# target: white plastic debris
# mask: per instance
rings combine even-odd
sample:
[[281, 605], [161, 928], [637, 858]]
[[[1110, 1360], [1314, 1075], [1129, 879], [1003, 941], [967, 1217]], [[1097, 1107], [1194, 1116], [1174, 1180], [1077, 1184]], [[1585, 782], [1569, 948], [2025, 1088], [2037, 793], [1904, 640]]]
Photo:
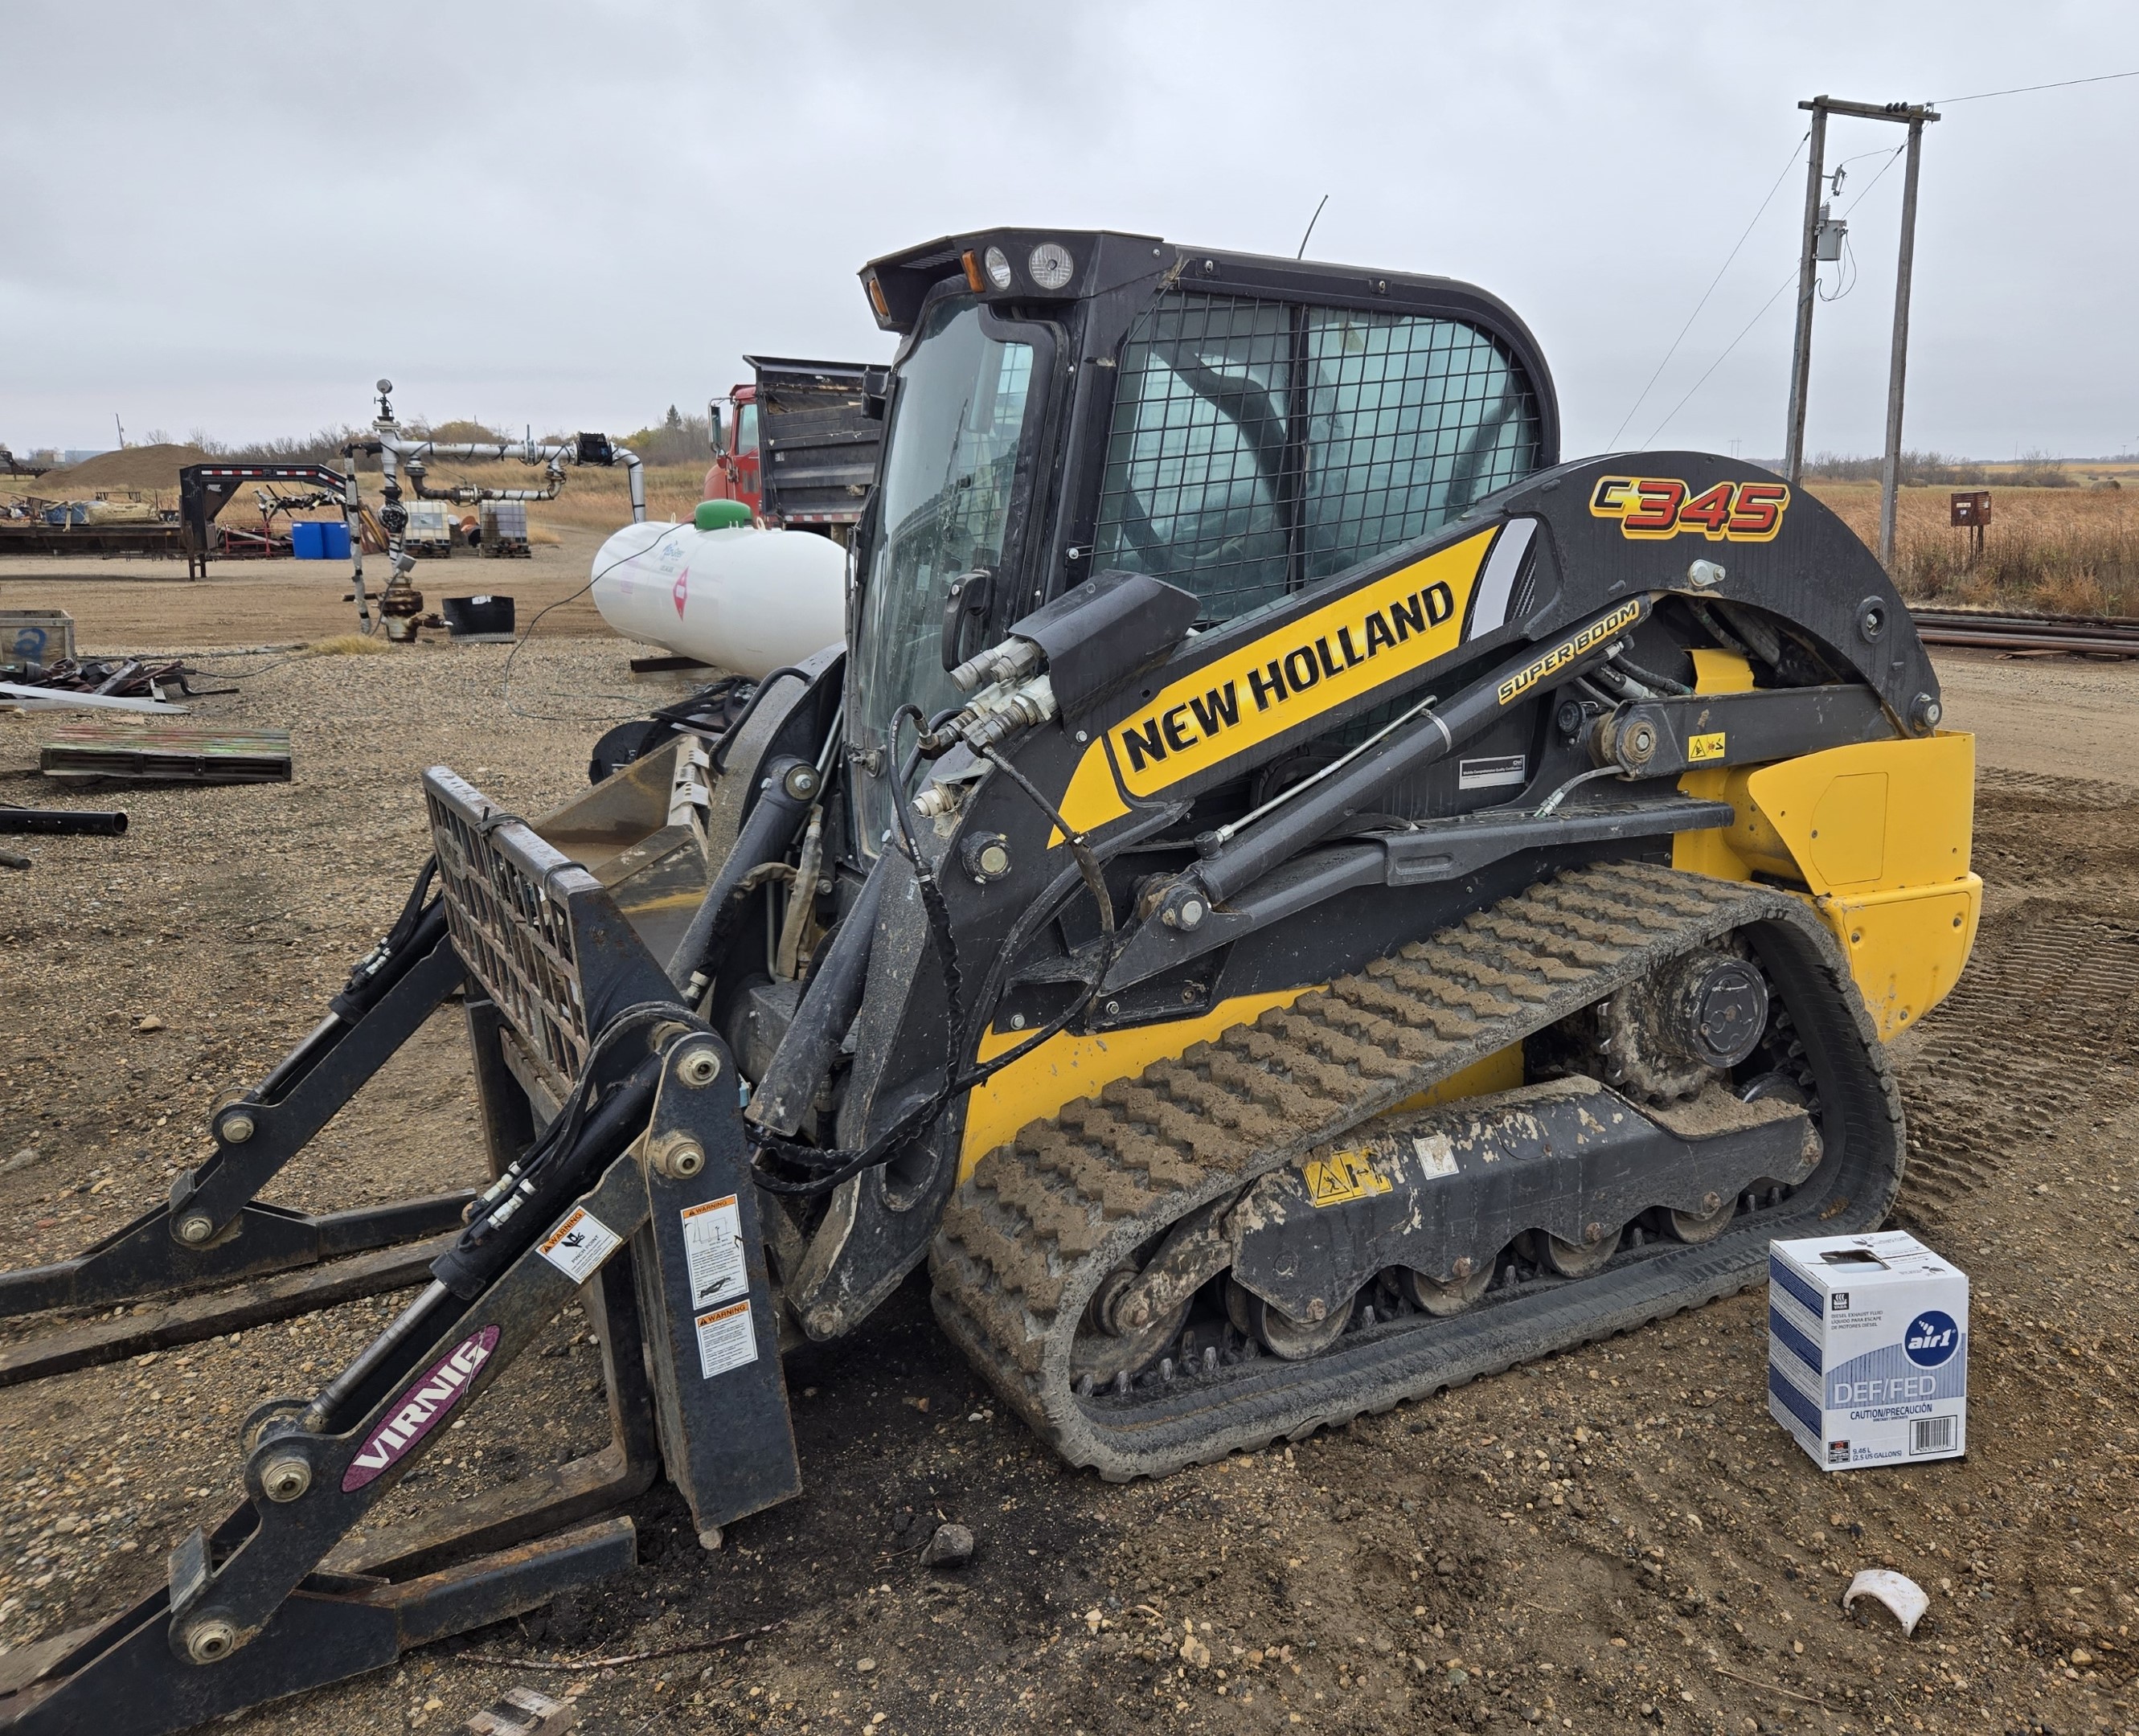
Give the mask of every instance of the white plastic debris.
[[1854, 1577], [1843, 1598], [1843, 1606], [1847, 1611], [1859, 1596], [1869, 1595], [1889, 1609], [1900, 1624], [1905, 1636], [1911, 1636], [1930, 1605], [1927, 1594], [1913, 1581], [1899, 1572], [1885, 1569], [1863, 1569]]

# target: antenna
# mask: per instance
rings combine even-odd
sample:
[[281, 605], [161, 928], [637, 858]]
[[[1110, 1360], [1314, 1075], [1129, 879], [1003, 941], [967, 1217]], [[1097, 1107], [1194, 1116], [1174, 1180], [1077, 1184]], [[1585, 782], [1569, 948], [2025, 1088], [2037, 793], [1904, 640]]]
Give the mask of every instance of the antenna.
[[1318, 204], [1304, 233], [1295, 256], [1296, 259], [1304, 259], [1305, 247], [1323, 210], [1328, 202], [1329, 196], [1326, 192]]
[[115, 427], [117, 432], [119, 447], [122, 449], [125, 447], [126, 442], [123, 424], [120, 421], [118, 413], [114, 412]]

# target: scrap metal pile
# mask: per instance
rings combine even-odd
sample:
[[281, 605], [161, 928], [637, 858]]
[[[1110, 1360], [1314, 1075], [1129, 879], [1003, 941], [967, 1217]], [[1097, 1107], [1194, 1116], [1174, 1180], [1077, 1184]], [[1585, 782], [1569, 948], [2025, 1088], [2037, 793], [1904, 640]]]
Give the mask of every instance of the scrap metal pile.
[[130, 658], [98, 659], [64, 659], [28, 673], [20, 685], [60, 694], [79, 694], [167, 701], [174, 694], [188, 697], [237, 692], [235, 688], [198, 689], [190, 683], [204, 673], [179, 658], [153, 660]]

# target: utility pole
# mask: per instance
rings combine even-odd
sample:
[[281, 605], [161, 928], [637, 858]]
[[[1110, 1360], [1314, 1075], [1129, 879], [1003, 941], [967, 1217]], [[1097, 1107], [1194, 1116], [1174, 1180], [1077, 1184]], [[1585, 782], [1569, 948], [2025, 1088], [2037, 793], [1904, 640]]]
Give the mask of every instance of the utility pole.
[[1920, 108], [1912, 113], [1909, 124], [1891, 353], [1881, 515], [1879, 560], [1890, 574], [1894, 565], [1908, 324], [1921, 150], [1925, 119], [1937, 120], [1936, 115]]
[[1922, 129], [1941, 117], [1925, 105], [1871, 105], [1821, 95], [1798, 105], [1812, 114], [1806, 203], [1800, 255], [1798, 317], [1794, 350], [1785, 456], [1785, 475], [1794, 487], [1800, 482], [1809, 378], [1811, 327], [1816, 286], [1826, 121], [1829, 115], [1905, 124], [1909, 129], [1884, 452], [1879, 559], [1891, 569], [1894, 555], [1910, 291]]
[[1800, 481], [1809, 372], [1811, 332], [1817, 281], [1816, 237], [1819, 219], [1820, 194], [1824, 181], [1823, 159], [1827, 115], [1825, 97], [1799, 105], [1812, 110], [1805, 208], [1802, 231], [1798, 298], [1790, 385], [1784, 468], [1787, 481], [1794, 488]]

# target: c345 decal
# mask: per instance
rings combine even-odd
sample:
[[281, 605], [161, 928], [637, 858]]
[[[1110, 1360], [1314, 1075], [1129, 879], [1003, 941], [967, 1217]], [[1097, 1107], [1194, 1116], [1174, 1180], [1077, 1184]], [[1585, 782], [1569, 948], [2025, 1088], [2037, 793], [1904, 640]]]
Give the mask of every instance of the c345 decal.
[[1618, 521], [1623, 535], [1631, 540], [1665, 540], [1682, 534], [1698, 534], [1712, 541], [1768, 542], [1778, 535], [1791, 493], [1787, 485], [1779, 482], [1721, 482], [1696, 494], [1685, 482], [1673, 478], [1607, 475], [1598, 481], [1588, 503], [1592, 516]]
[[1354, 698], [1382, 688], [1397, 677], [1453, 650], [1461, 643], [1469, 604], [1494, 533], [1488, 530], [1351, 591], [1179, 678], [1089, 745], [1060, 804], [1064, 815], [1079, 831], [1091, 829], [1130, 812], [1126, 798], [1147, 798]]

